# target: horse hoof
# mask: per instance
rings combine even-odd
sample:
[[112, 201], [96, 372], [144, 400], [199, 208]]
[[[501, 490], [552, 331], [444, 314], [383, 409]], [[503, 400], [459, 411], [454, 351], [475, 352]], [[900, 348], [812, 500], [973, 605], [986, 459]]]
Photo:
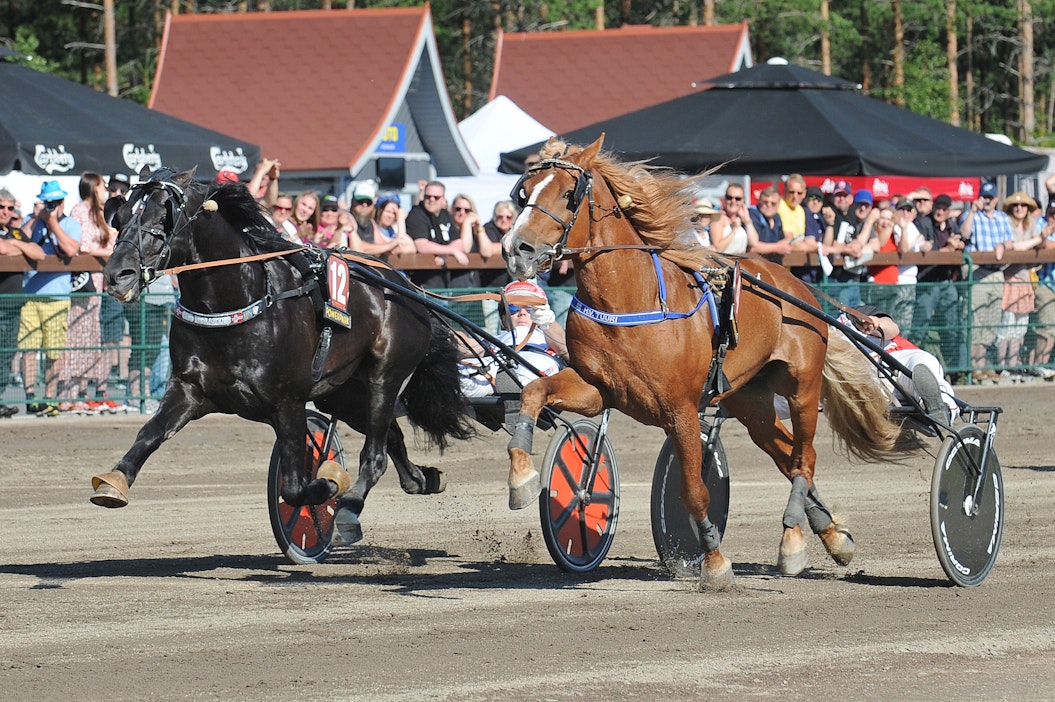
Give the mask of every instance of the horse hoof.
[[509, 508], [512, 510], [518, 510], [529, 506], [535, 501], [542, 490], [540, 476], [537, 471], [532, 470], [527, 480], [516, 486], [510, 485], [509, 490]]
[[734, 583], [734, 575], [730, 561], [723, 555], [720, 561], [712, 565], [705, 559], [702, 567], [698, 590], [702, 592], [718, 592], [730, 589]]
[[444, 472], [432, 466], [422, 466], [421, 470], [425, 478], [425, 489], [423, 494], [436, 494], [444, 492], [447, 486], [446, 478]]
[[785, 529], [780, 545], [778, 556], [778, 567], [784, 575], [797, 575], [804, 570], [808, 562], [808, 553], [801, 527], [797, 525], [791, 529]]
[[335, 497], [341, 495], [350, 489], [352, 482], [350, 474], [336, 461], [326, 460], [319, 467], [316, 474], [316, 478], [328, 480], [336, 486], [336, 492], [330, 497]]
[[126, 476], [119, 471], [112, 471], [105, 474], [97, 475], [92, 478], [92, 485], [94, 493], [89, 500], [94, 504], [109, 508], [119, 508], [125, 506], [129, 503], [128, 497], [129, 485]]
[[846, 528], [840, 525], [832, 524], [819, 535], [828, 553], [838, 565], [845, 566], [849, 564], [854, 556], [856, 547], [852, 536]]
[[331, 537], [331, 545], [335, 547], [350, 546], [362, 540], [363, 536], [361, 525], [356, 515], [347, 509], [339, 509], [333, 521], [334, 530]]

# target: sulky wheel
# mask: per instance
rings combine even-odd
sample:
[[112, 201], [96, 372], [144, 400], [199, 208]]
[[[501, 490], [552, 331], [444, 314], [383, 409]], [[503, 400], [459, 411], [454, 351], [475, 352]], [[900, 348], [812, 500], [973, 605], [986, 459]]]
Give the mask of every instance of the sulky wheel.
[[598, 433], [598, 424], [582, 418], [570, 428], [561, 424], [547, 447], [542, 470], [543, 492], [539, 501], [542, 532], [551, 557], [561, 569], [571, 572], [589, 572], [596, 568], [605, 558], [614, 537], [619, 510], [619, 473], [613, 449], [607, 437], [602, 437], [592, 489], [587, 484], [588, 455]]
[[[680, 501], [681, 483], [681, 466], [673, 449], [672, 440], [668, 437], [664, 443], [657, 459], [652, 483], [651, 514], [653, 539], [661, 562], [676, 577], [699, 577], [703, 553], [696, 524]], [[720, 438], [716, 437], [710, 469], [703, 477], [710, 496], [708, 516], [723, 537], [727, 524], [730, 494], [729, 471], [728, 461]], [[710, 427], [701, 421], [701, 441], [705, 443]]]
[[970, 424], [962, 427], [953, 435], [946, 438], [937, 456], [931, 487], [931, 520], [932, 534], [938, 558], [948, 577], [957, 585], [968, 587], [978, 585], [985, 579], [995, 563], [1001, 543], [1005, 504], [1002, 474], [995, 448], [990, 448], [985, 467], [985, 476], [975, 504], [974, 493], [987, 434], [976, 425]]
[[[274, 535], [281, 551], [292, 562], [298, 564], [318, 563], [325, 559], [330, 550], [336, 501], [334, 497], [319, 505], [304, 505], [298, 508], [285, 503], [281, 497], [282, 478], [279, 466], [277, 444], [271, 455], [268, 482], [268, 496], [270, 519]], [[332, 460], [345, 467], [344, 451], [337, 433], [333, 433], [328, 450], [324, 456], [322, 449], [330, 423], [326, 416], [316, 411], [308, 410], [307, 415], [306, 450], [303, 470], [313, 479], [321, 463], [325, 460]]]

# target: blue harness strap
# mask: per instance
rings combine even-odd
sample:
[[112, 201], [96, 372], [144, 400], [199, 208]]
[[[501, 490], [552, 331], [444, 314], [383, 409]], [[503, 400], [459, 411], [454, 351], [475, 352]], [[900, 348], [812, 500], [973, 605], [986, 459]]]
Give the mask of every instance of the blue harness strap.
[[579, 299], [577, 295], [573, 296], [570, 305], [572, 311], [595, 322], [609, 326], [637, 326], [660, 323], [664, 321], [691, 317], [707, 302], [715, 328], [721, 324], [715, 299], [710, 286], [698, 271], [693, 271], [693, 276], [701, 290], [701, 296], [694, 308], [686, 313], [669, 311], [667, 304], [667, 291], [663, 272], [658, 254], [654, 250], [651, 254], [658, 281], [659, 310], [628, 313], [616, 313], [604, 312], [588, 305]]

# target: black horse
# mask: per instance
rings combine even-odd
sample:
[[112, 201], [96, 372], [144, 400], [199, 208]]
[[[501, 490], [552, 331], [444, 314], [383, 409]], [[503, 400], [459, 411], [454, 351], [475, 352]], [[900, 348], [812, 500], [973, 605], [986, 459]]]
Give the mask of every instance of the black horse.
[[[170, 336], [172, 374], [157, 410], [139, 432], [134, 443], [111, 472], [93, 478], [93, 503], [108, 507], [125, 506], [129, 489], [149, 455], [190, 421], [216, 411], [272, 425], [281, 461], [283, 499], [294, 505], [319, 504], [339, 493], [333, 543], [344, 546], [362, 538], [359, 518], [367, 495], [387, 467], [386, 451], [394, 460], [404, 492], [419, 494], [443, 491], [442, 474], [434, 468], [417, 466], [409, 460], [396, 416], [397, 399], [402, 399], [408, 418], [442, 449], [451, 438], [465, 439], [473, 434], [458, 381], [458, 351], [451, 334], [421, 303], [369, 281], [374, 274], [404, 285], [406, 280], [395, 270], [351, 267], [348, 286], [326, 285], [327, 252], [306, 250], [282, 240], [243, 184], [207, 185], [193, 183], [193, 170], [179, 174], [165, 169], [143, 174], [124, 202], [113, 200], [106, 214], [120, 233], [104, 271], [109, 293], [122, 302], [134, 302], [160, 269], [210, 262], [228, 262], [178, 272], [180, 298]], [[355, 485], [345, 472], [312, 478], [303, 474], [307, 405], [309, 401], [366, 436]], [[346, 291], [350, 328], [322, 320], [320, 287]]]

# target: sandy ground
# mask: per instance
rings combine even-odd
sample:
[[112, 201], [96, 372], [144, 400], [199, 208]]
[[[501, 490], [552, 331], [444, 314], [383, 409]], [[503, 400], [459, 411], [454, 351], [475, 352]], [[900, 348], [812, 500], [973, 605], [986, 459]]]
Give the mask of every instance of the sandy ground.
[[[966, 400], [1005, 407], [997, 444], [1006, 485], [1007, 515], [1001, 558], [987, 581], [972, 590], [950, 586], [934, 554], [927, 513], [933, 458], [924, 456], [902, 465], [850, 465], [833, 453], [825, 424], [820, 441], [819, 486], [858, 540], [858, 555], [849, 567], [837, 567], [812, 539], [810, 568], [797, 578], [781, 577], [774, 566], [787, 485], [735, 422], [722, 429], [732, 468], [731, 517], [722, 550], [734, 561], [737, 587], [723, 594], [700, 594], [690, 580], [672, 579], [659, 567], [649, 531], [649, 488], [662, 434], [618, 416], [611, 429], [622, 475], [622, 512], [613, 548], [600, 569], [586, 576], [562, 574], [548, 558], [535, 508], [513, 513], [506, 508], [504, 435], [485, 433], [438, 456], [414, 449], [414, 457], [442, 466], [450, 478], [446, 494], [424, 497], [405, 496], [390, 473], [368, 499], [364, 542], [316, 566], [291, 566], [277, 553], [267, 514], [266, 480], [272, 437], [269, 428], [228, 417], [207, 418], [188, 427], [149, 460], [124, 510], [106, 510], [88, 503], [90, 475], [107, 470], [132, 441], [142, 417], [7, 420], [0, 424], [0, 525], [4, 536], [0, 564], [0, 690], [30, 700], [255, 699], [481, 700], [656, 699], [1050, 699], [1055, 697], [1055, 466], [1051, 436], [1055, 386], [1036, 385], [964, 389]], [[359, 439], [348, 431], [343, 438], [354, 456]]]

